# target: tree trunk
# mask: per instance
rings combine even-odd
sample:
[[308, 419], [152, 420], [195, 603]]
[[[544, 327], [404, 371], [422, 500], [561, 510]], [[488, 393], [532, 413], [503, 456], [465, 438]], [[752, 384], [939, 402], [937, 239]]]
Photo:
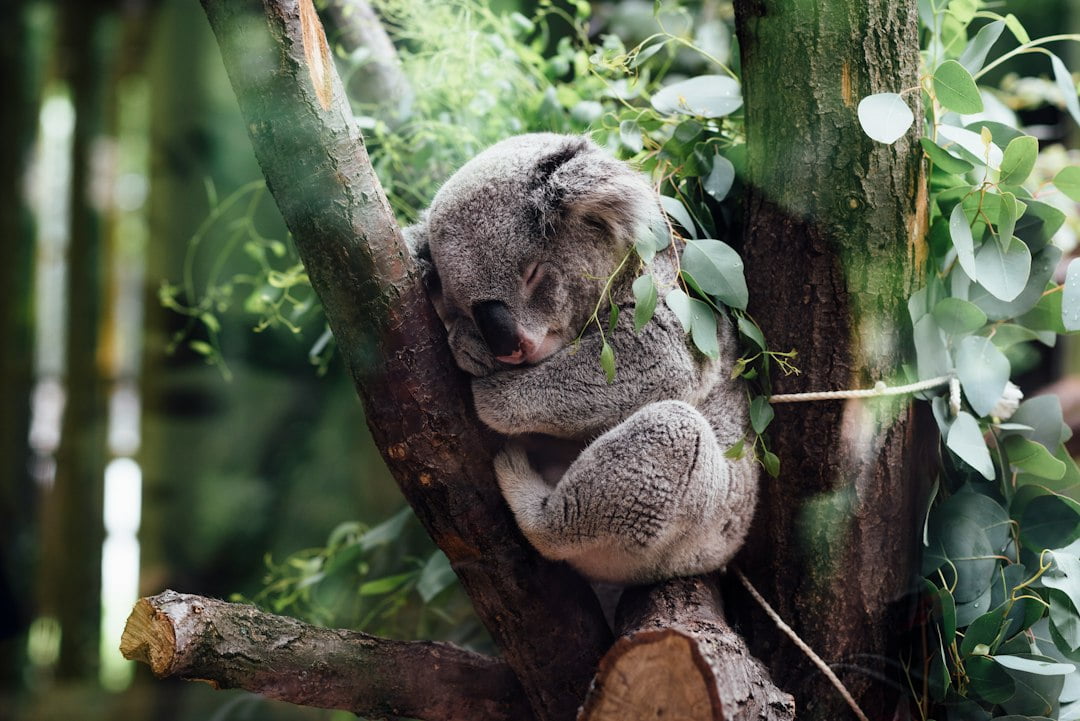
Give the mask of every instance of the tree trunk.
[[61, 17], [61, 75], [71, 88], [75, 119], [73, 139], [66, 297], [67, 308], [64, 389], [66, 396], [54, 484], [44, 502], [42, 532], [43, 583], [42, 612], [57, 617], [62, 630], [57, 676], [68, 679], [95, 678], [98, 666], [100, 611], [103, 481], [105, 462], [106, 387], [98, 366], [104, 279], [104, 254], [100, 211], [92, 197], [94, 144], [102, 132], [106, 69], [102, 36], [106, 13], [100, 1], [65, 3]]
[[472, 411], [465, 377], [453, 364], [442, 327], [430, 305], [356, 130], [311, 0], [203, 0], [203, 4], [216, 35], [264, 174], [294, 239], [364, 405], [370, 429], [400, 487], [431, 536], [447, 555], [476, 609], [521, 681], [537, 719], [566, 721], [574, 716], [598, 661], [612, 638], [589, 586], [565, 566], [543, 561], [521, 536], [497, 489], [490, 461], [494, 438], [483, 432]]
[[[871, 141], [859, 128], [855, 106], [870, 93], [916, 89], [919, 63], [915, 0], [735, 0], [742, 61], [748, 157], [745, 258], [751, 285], [751, 310], [775, 350], [797, 349], [801, 375], [774, 379], [774, 391], [787, 392], [863, 387], [895, 379], [909, 346], [905, 302], [919, 278], [925, 253], [926, 193], [916, 127], [891, 147]], [[913, 427], [909, 399], [825, 402], [778, 406], [769, 444], [782, 460], [780, 478], [764, 480], [755, 525], [739, 563], [784, 619], [836, 669], [871, 718], [891, 718], [901, 700], [897, 681], [898, 629], [903, 628], [917, 547], [917, 510], [922, 491], [911, 466]], [[751, 648], [768, 663], [780, 685], [795, 695], [801, 719], [850, 718], [841, 698], [761, 613], [753, 613]], [[904, 96], [917, 106], [918, 91]]]

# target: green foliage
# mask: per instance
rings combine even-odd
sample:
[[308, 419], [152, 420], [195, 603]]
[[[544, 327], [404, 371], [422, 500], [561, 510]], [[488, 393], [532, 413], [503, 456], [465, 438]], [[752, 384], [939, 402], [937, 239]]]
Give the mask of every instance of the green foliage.
[[416, 522], [411, 510], [406, 508], [372, 529], [355, 522], [341, 524], [330, 533], [325, 547], [300, 551], [279, 562], [266, 557], [267, 573], [265, 588], [249, 601], [275, 613], [289, 613], [324, 626], [350, 628], [395, 638], [441, 638], [477, 646], [491, 645], [472, 613], [468, 599], [461, 589], [445, 555], [433, 547]]
[[[1054, 189], [1038, 178], [1039, 142], [1015, 125], [963, 117], [983, 110], [990, 96], [976, 83], [987, 71], [1022, 53], [1046, 53], [1066, 110], [1078, 118], [1076, 87], [1059, 59], [1042, 46], [1054, 40], [1080, 40], [1076, 35], [1031, 40], [1015, 16], [994, 14], [981, 0], [920, 0], [926, 43], [921, 91], [927, 101], [926, 136], [920, 142], [929, 164], [931, 206], [926, 285], [909, 300], [920, 379], [954, 373], [959, 386], [930, 399], [944, 444], [934, 498], [926, 515], [923, 594], [930, 622], [923, 630], [927, 658], [907, 671], [922, 719], [1080, 718], [1080, 557], [1080, 471], [1063, 446], [1069, 434], [1056, 396], [1037, 397], [1021, 403], [1009, 383], [1018, 349], [1033, 343], [1054, 344], [1057, 333], [1080, 329], [1080, 268], [1071, 266], [1065, 284], [1054, 284], [1051, 274], [1062, 254], [1050, 241], [1066, 217], [1049, 203]], [[873, 139], [889, 143], [903, 135], [894, 103], [911, 89], [864, 98], [858, 118]], [[1069, 166], [1055, 174], [1055, 189], [1071, 198], [1079, 194], [1080, 167]], [[1020, 44], [987, 63], [1006, 27]]]

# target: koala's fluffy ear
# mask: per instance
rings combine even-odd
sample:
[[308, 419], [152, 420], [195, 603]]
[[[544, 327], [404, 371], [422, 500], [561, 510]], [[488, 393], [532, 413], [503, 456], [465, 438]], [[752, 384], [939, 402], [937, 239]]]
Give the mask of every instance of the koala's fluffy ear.
[[564, 144], [540, 160], [531, 179], [532, 197], [545, 231], [557, 232], [568, 224], [583, 224], [607, 231], [616, 242], [632, 242], [643, 225], [648, 225], [659, 211], [656, 196], [645, 177], [611, 156], [584, 137], [567, 137]]
[[443, 298], [441, 281], [431, 255], [429, 243], [427, 223], [427, 212], [425, 211], [416, 224], [403, 228], [402, 232], [407, 246], [420, 269], [427, 292], [440, 318], [447, 326], [451, 320]]

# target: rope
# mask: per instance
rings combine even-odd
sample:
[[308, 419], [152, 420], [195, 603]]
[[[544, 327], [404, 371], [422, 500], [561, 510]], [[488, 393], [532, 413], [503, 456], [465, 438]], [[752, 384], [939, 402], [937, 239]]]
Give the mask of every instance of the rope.
[[872, 389], [843, 390], [784, 394], [776, 394], [769, 397], [769, 403], [805, 402], [814, 401], [878, 397], [900, 395], [928, 390], [951, 382], [955, 376], [949, 375], [900, 386], [889, 387], [883, 381], [878, 381]]
[[787, 625], [754, 587], [740, 569], [736, 567], [731, 568], [747, 590], [778, 628], [793, 641], [798, 648], [813, 662], [837, 690], [860, 721], [869, 721], [867, 717], [857, 704], [844, 684], [835, 674], [825, 661], [818, 656], [795, 632], [791, 627]]

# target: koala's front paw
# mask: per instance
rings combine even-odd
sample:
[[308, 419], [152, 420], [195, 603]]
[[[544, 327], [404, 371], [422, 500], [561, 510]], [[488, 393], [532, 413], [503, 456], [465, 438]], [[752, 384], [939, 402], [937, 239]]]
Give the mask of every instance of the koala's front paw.
[[498, 368], [497, 363], [476, 330], [468, 320], [463, 318], [459, 318], [451, 324], [448, 333], [448, 341], [457, 366], [467, 373], [475, 377], [483, 377], [491, 374]]
[[533, 496], [537, 487], [547, 488], [540, 473], [532, 467], [524, 447], [517, 443], [508, 443], [494, 458], [494, 469], [501, 490], [510, 507], [516, 511], [527, 498]]

